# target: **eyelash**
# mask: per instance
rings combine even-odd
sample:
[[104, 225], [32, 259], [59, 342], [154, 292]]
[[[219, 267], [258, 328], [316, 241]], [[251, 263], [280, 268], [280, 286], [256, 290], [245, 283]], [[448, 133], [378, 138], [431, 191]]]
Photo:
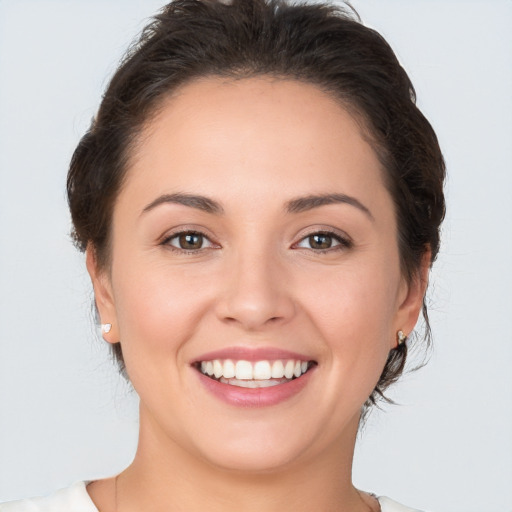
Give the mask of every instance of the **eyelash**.
[[319, 231], [314, 231], [304, 236], [298, 243], [294, 244], [294, 247], [300, 248], [299, 244], [315, 236], [323, 236], [331, 238], [334, 241], [338, 244], [325, 249], [321, 249], [305, 248], [305, 249], [313, 251], [316, 254], [323, 254], [346, 250], [353, 247], [353, 242], [347, 236], [343, 236], [335, 232], [326, 230], [321, 230]]
[[[185, 254], [196, 254], [203, 251], [216, 246], [210, 240], [206, 234], [200, 231], [194, 230], [184, 230], [182, 231], [176, 232], [166, 237], [162, 240], [161, 245], [165, 246], [174, 252]], [[188, 236], [198, 236], [207, 241], [211, 244], [211, 247], [203, 247], [196, 249], [187, 249], [179, 247], [173, 246], [171, 243], [172, 240], [177, 239], [182, 236]]]
[[[299, 249], [301, 248], [312, 251], [316, 254], [324, 254], [349, 249], [353, 246], [353, 242], [349, 238], [331, 231], [324, 230], [314, 231], [306, 235], [291, 247]], [[194, 230], [185, 230], [183, 231], [175, 232], [162, 240], [161, 245], [165, 246], [174, 252], [185, 254], [195, 254], [212, 248], [218, 248], [219, 246], [210, 241], [210, 240], [206, 234], [200, 231]], [[170, 241], [186, 235], [191, 236], [200, 236], [204, 240], [208, 241], [210, 245], [209, 247], [201, 247], [197, 249], [189, 249], [173, 246]], [[299, 244], [315, 236], [323, 236], [331, 238], [336, 244], [336, 245], [323, 249], [318, 249], [302, 247]]]

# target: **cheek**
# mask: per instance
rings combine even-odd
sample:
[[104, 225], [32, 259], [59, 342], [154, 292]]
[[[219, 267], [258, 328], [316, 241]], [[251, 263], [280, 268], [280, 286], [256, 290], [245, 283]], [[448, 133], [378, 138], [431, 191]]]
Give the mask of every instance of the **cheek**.
[[[298, 289], [309, 290], [308, 294], [302, 293], [302, 302], [306, 303], [312, 320], [317, 322], [319, 329], [324, 330], [328, 339], [338, 339], [345, 341], [376, 342], [389, 332], [397, 307], [396, 300], [399, 281], [399, 271], [392, 266], [359, 264], [334, 270], [330, 269], [313, 277], [310, 272], [306, 278], [307, 282], [298, 282]], [[319, 283], [312, 289], [311, 282]]]
[[303, 297], [304, 309], [309, 312], [309, 317], [315, 324], [316, 329], [324, 340], [327, 359], [332, 365], [332, 375], [339, 381], [333, 382], [333, 386], [342, 387], [346, 391], [345, 395], [365, 399], [372, 391], [380, 376], [388, 356], [397, 306], [396, 300], [399, 280], [399, 271], [395, 264], [388, 267], [379, 264], [365, 265], [342, 269], [338, 272], [330, 272], [328, 276], [318, 276], [316, 281], [324, 284], [315, 288], [315, 293]]
[[208, 309], [211, 281], [196, 272], [193, 276], [177, 269], [146, 261], [140, 265], [136, 262], [129, 263], [118, 272], [115, 301], [120, 330], [120, 338], [127, 363], [130, 358], [139, 361], [151, 359], [158, 364], [174, 361], [180, 356], [180, 348], [188, 340], [193, 337], [202, 317]]

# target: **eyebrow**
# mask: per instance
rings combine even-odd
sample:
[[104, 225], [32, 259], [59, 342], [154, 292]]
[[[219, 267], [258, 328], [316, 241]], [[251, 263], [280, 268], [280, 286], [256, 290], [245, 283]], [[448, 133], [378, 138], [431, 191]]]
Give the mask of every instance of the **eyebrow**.
[[171, 194], [165, 194], [158, 197], [143, 209], [143, 214], [155, 208], [160, 205], [169, 203], [174, 204], [178, 204], [201, 210], [207, 213], [220, 215], [224, 213], [222, 206], [217, 202], [204, 196], [191, 194], [179, 193], [175, 193]]
[[358, 209], [364, 213], [373, 221], [375, 220], [370, 210], [357, 199], [346, 194], [334, 193], [330, 194], [310, 195], [290, 200], [286, 204], [286, 211], [289, 213], [299, 213], [326, 205], [341, 203], [350, 205]]
[[[340, 203], [350, 205], [360, 210], [364, 213], [373, 221], [374, 217], [368, 208], [362, 204], [359, 200], [345, 194], [336, 193], [330, 194], [310, 195], [293, 199], [286, 203], [285, 210], [289, 213], [300, 213], [326, 205]], [[182, 193], [162, 194], [143, 209], [144, 214], [160, 205], [169, 203], [182, 205], [201, 210], [207, 213], [220, 215], [224, 213], [222, 206], [216, 201], [207, 197], [199, 195]]]

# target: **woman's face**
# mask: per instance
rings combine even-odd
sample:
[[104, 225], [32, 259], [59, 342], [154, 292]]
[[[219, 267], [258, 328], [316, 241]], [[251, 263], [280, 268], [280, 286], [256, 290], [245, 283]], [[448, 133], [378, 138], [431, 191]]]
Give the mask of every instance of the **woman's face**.
[[[423, 297], [419, 285], [408, 286], [401, 276], [393, 202], [383, 182], [383, 169], [354, 119], [334, 100], [314, 86], [294, 81], [255, 78], [232, 81], [210, 78], [188, 84], [166, 101], [160, 113], [146, 128], [116, 202], [113, 217], [111, 271], [97, 272], [91, 252], [87, 255], [102, 321], [114, 324], [106, 339], [121, 342], [128, 373], [141, 401], [141, 434], [223, 468], [243, 470], [270, 470], [310, 460], [339, 448], [353, 438], [361, 407], [377, 383], [399, 328], [408, 333], [414, 326]], [[302, 376], [290, 380], [290, 371]]]

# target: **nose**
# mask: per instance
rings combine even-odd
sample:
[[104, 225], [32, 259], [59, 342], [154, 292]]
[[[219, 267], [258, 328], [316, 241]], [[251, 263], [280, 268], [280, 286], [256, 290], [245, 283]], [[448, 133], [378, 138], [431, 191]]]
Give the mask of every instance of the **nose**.
[[239, 254], [226, 263], [228, 268], [223, 281], [222, 292], [217, 303], [217, 316], [224, 322], [235, 324], [248, 331], [255, 331], [263, 329], [271, 324], [286, 323], [295, 315], [296, 308], [292, 295], [292, 281], [278, 257], [258, 251], [258, 253], [249, 253]]

